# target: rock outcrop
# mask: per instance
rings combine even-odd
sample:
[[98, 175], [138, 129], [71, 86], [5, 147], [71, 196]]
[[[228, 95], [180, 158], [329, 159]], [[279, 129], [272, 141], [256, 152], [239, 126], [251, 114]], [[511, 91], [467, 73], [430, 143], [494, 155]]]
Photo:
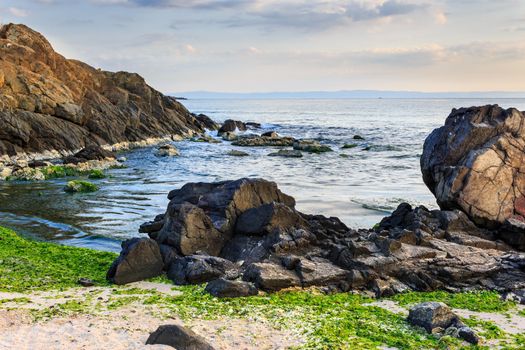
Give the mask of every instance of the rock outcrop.
[[124, 72], [113, 73], [94, 68], [80, 61], [65, 58], [54, 51], [51, 45], [42, 35], [23, 25], [8, 24], [0, 27], [0, 156], [52, 152], [66, 154], [91, 145], [107, 145], [138, 142], [151, 138], [171, 137], [175, 135], [190, 135], [216, 126], [206, 118], [192, 115], [173, 98], [162, 94], [146, 84], [145, 80], [137, 74]]
[[489, 106], [454, 109], [446, 120], [445, 125], [433, 131], [426, 139], [421, 160], [421, 166], [424, 182], [435, 195], [438, 203], [442, 209], [461, 209], [477, 224], [489, 227], [499, 227], [508, 219], [513, 218], [525, 222], [525, 115], [519, 111], [512, 108], [505, 110], [496, 105]]
[[[476, 288], [490, 289], [519, 295], [525, 288], [525, 254], [517, 252], [500, 240], [497, 232], [479, 228], [461, 211], [430, 211], [423, 207], [412, 208], [409, 204], [401, 204], [394, 213], [382, 221], [375, 230], [351, 230], [338, 219], [315, 215], [306, 215], [296, 210], [294, 199], [280, 191], [275, 183], [259, 179], [241, 179], [214, 183], [190, 183], [169, 193], [170, 202], [167, 211], [141, 226], [141, 232], [145, 232], [160, 245], [174, 249], [170, 262], [163, 261], [169, 277], [179, 284], [208, 282], [218, 279], [253, 283], [259, 290], [274, 291], [290, 287], [321, 287], [326, 291], [368, 290], [379, 296], [386, 296], [409, 290], [429, 291], [439, 289], [454, 291]], [[217, 286], [227, 290], [238, 285], [217, 282], [208, 289], [215, 291]]]

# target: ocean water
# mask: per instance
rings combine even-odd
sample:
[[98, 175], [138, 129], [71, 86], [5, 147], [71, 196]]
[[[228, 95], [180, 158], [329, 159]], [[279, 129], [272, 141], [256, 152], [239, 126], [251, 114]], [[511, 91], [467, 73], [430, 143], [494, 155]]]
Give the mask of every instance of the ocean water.
[[[126, 157], [128, 168], [110, 170], [108, 178], [96, 181], [102, 189], [96, 193], [70, 195], [62, 191], [66, 179], [41, 182], [0, 182], [0, 225], [9, 227], [34, 238], [99, 249], [118, 251], [122, 239], [139, 236], [138, 226], [166, 209], [168, 192], [189, 182], [200, 181], [216, 181], [246, 177], [260, 177], [277, 182], [282, 191], [296, 198], [298, 209], [304, 212], [338, 217], [351, 228], [371, 227], [403, 202], [435, 208], [435, 199], [422, 181], [419, 165], [419, 159], [426, 136], [435, 128], [441, 126], [452, 108], [493, 103], [525, 110], [525, 99], [374, 99], [306, 100], [294, 99], [290, 100], [189, 100], [181, 102], [192, 112], [206, 114], [219, 122], [229, 118], [262, 123], [263, 131], [274, 130], [280, 134], [301, 138], [313, 138], [333, 148], [333, 152], [321, 154], [304, 154], [304, 158], [267, 157], [275, 148], [268, 147], [250, 148], [232, 146], [228, 141], [218, 144], [195, 143], [187, 141], [174, 143], [181, 153], [181, 157], [159, 158], [154, 156], [155, 148], [143, 148], [119, 154]], [[249, 157], [234, 157], [226, 155], [230, 149], [239, 149], [250, 153]], [[350, 149], [340, 149], [344, 143], [358, 143], [357, 147]], [[361, 135], [365, 140], [353, 140], [354, 135]]]

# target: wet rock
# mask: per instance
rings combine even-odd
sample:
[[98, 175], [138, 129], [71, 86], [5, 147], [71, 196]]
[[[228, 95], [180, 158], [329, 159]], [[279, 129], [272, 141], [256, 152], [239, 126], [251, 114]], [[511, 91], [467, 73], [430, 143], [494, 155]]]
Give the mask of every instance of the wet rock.
[[458, 328], [458, 337], [470, 343], [475, 345], [479, 343], [480, 339], [476, 332], [469, 327], [463, 326], [465, 327], [462, 327]]
[[214, 121], [211, 118], [204, 114], [197, 114], [199, 115], [194, 115], [194, 116], [198, 123], [200, 128], [204, 130], [204, 129], [212, 131], [217, 130], [218, 130], [220, 126]]
[[273, 146], [277, 147], [288, 146], [292, 146], [295, 140], [294, 138], [290, 137], [273, 137], [253, 135], [245, 135], [247, 136], [240, 137], [231, 144], [233, 145], [247, 147], [258, 147]]
[[179, 156], [180, 154], [177, 148], [174, 146], [170, 144], [166, 144], [158, 147], [157, 151], [155, 152], [155, 156], [158, 157], [164, 157]]
[[234, 133], [236, 132], [224, 132], [222, 135], [222, 139], [226, 141], [232, 141], [236, 140], [238, 136]]
[[189, 284], [197, 284], [214, 280], [219, 278], [234, 279], [240, 276], [240, 271], [239, 266], [228, 260], [217, 257], [202, 255], [192, 255], [177, 259], [171, 263], [168, 272], [168, 277], [175, 283], [180, 285]]
[[164, 265], [158, 244], [154, 240], [147, 238], [136, 238], [122, 242], [122, 250], [119, 257], [114, 261], [107, 273], [107, 279], [113, 283], [120, 285], [155, 277], [161, 274]]
[[243, 281], [237, 281], [228, 280], [221, 278], [212, 281], [208, 283], [205, 289], [208, 293], [216, 297], [220, 298], [224, 298], [243, 297], [257, 295], [258, 291], [256, 287], [251, 283]]
[[266, 132], [260, 135], [263, 137], [278, 138], [279, 136], [277, 132], [273, 131], [270, 131]]
[[90, 161], [95, 160], [116, 159], [114, 153], [106, 150], [99, 146], [92, 145], [84, 148], [78, 152], [71, 156], [69, 156], [63, 159], [64, 164], [75, 164], [82, 163]]
[[355, 140], [364, 140], [365, 138], [359, 135], [354, 135], [353, 138]]
[[282, 203], [273, 202], [249, 209], [239, 216], [236, 223], [235, 230], [236, 234], [253, 235], [263, 235], [271, 233], [274, 229], [285, 229], [295, 227], [295, 228], [304, 227], [306, 224], [305, 220], [293, 209]]
[[499, 226], [513, 216], [524, 217], [523, 204], [525, 200], [521, 192], [525, 185], [525, 174], [523, 166], [525, 158], [525, 127], [523, 122], [525, 117], [520, 111], [512, 108], [504, 110], [495, 104], [480, 107], [454, 109], [445, 121], [445, 125], [433, 131], [425, 141], [421, 164], [424, 182], [434, 194], [440, 207], [445, 210], [459, 208], [469, 216], [476, 224], [491, 228]]
[[407, 319], [410, 324], [422, 327], [428, 332], [431, 333], [436, 328], [446, 329], [451, 326], [455, 325], [459, 320], [459, 317], [455, 314], [452, 311], [446, 304], [439, 302], [424, 302], [411, 307], [409, 311], [409, 315]]
[[65, 192], [72, 193], [84, 193], [95, 192], [99, 190], [99, 187], [92, 183], [87, 181], [77, 180], [71, 180], [73, 181], [68, 181], [66, 185], [63, 189]]
[[345, 144], [340, 148], [345, 149], [349, 149], [357, 147], [358, 145], [354, 143], [350, 143], [352, 144]]
[[242, 131], [246, 131], [247, 129], [246, 125], [241, 121], [237, 121], [229, 119], [227, 120], [226, 120], [218, 131], [218, 135], [221, 136], [225, 133], [228, 132]]
[[314, 153], [320, 153], [329, 152], [333, 150], [328, 146], [320, 144], [319, 141], [313, 140], [308, 140], [304, 139], [306, 140], [298, 140], [293, 143], [293, 146], [294, 150], [305, 151], [305, 152]]
[[146, 342], [146, 345], [156, 345], [158, 344], [170, 346], [178, 350], [215, 350], [206, 340], [189, 329], [186, 328], [179, 325], [163, 325], [158, 327], [158, 328], [155, 332], [151, 333]]
[[245, 124], [248, 129], [259, 129], [261, 128], [261, 124], [256, 122], [246, 122]]
[[303, 155], [301, 151], [295, 150], [279, 150], [279, 151], [268, 154], [268, 156], [274, 156], [290, 158], [299, 158], [303, 157]]
[[217, 140], [212, 137], [208, 135], [203, 135], [199, 136], [196, 136], [191, 138], [190, 140], [191, 142], [206, 143], [221, 143], [221, 141], [219, 140]]
[[241, 151], [235, 150], [230, 150], [227, 154], [231, 156], [242, 157], [249, 156], [249, 153]]

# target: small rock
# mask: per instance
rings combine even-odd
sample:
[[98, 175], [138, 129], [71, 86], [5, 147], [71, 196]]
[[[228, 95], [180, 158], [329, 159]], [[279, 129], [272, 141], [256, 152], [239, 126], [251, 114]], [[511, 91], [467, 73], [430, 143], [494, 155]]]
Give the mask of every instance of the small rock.
[[364, 140], [365, 138], [363, 136], [359, 135], [354, 135], [353, 138], [355, 140]]
[[328, 146], [319, 144], [319, 141], [313, 140], [305, 139], [303, 140], [298, 140], [293, 143], [293, 146], [294, 150], [305, 151], [305, 152], [314, 153], [320, 153], [329, 152], [333, 150]]
[[78, 280], [78, 284], [80, 284], [82, 286], [87, 287], [94, 286], [95, 282], [90, 279], [86, 278], [81, 278]]
[[340, 148], [345, 149], [349, 149], [357, 147], [358, 145], [354, 143], [350, 144], [345, 144]]
[[232, 156], [240, 157], [249, 156], [249, 154], [245, 152], [236, 150], [230, 150], [227, 154], [227, 155]]
[[298, 150], [279, 150], [278, 152], [274, 152], [267, 155], [270, 156], [275, 156], [291, 158], [299, 158], [303, 157], [303, 154]]
[[465, 327], [460, 327], [458, 330], [458, 337], [472, 344], [478, 344], [480, 339], [476, 332], [469, 327], [463, 326]]
[[273, 131], [269, 131], [264, 133], [260, 136], [273, 138], [277, 138], [280, 136], [276, 133], [278, 132]]
[[180, 155], [180, 154], [176, 147], [170, 144], [166, 144], [158, 147], [157, 151], [155, 152], [155, 156], [160, 157], [165, 157], [176, 156]]
[[224, 132], [222, 135], [222, 139], [226, 141], [233, 141], [237, 139], [237, 134], [236, 136], [235, 132], [231, 132], [227, 131], [229, 132]]
[[434, 328], [440, 327], [445, 329], [456, 323], [460, 319], [457, 315], [453, 313], [449, 307], [445, 304], [440, 302], [424, 302], [414, 306], [409, 310], [408, 323], [425, 328], [430, 334]]
[[256, 287], [251, 283], [243, 281], [236, 281], [228, 280], [221, 278], [212, 281], [208, 283], [205, 289], [208, 293], [216, 297], [220, 298], [224, 298], [243, 297], [257, 295], [258, 291]]
[[161, 325], [155, 332], [151, 333], [145, 344], [148, 345], [153, 345], [158, 344], [167, 345], [179, 350], [215, 350], [212, 346], [206, 342], [206, 340], [192, 331], [179, 325]]
[[86, 181], [76, 180], [72, 180], [74, 181], [69, 181], [64, 188], [65, 193], [66, 192], [73, 193], [82, 193], [95, 192], [99, 190], [98, 186], [90, 182]]

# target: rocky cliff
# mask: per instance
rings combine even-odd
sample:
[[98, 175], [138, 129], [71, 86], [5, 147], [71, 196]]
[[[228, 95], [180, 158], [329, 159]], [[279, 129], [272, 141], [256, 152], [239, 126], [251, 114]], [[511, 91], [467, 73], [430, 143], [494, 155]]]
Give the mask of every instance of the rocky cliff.
[[0, 28], [0, 156], [55, 151], [66, 153], [92, 144], [105, 145], [126, 142], [136, 142], [150, 138], [169, 137], [176, 135], [186, 135], [202, 131], [203, 124], [173, 98], [162, 94], [149, 86], [141, 76], [135, 73], [102, 71], [77, 60], [67, 59], [55, 52], [49, 42], [40, 34], [24, 25], [8, 24]]

